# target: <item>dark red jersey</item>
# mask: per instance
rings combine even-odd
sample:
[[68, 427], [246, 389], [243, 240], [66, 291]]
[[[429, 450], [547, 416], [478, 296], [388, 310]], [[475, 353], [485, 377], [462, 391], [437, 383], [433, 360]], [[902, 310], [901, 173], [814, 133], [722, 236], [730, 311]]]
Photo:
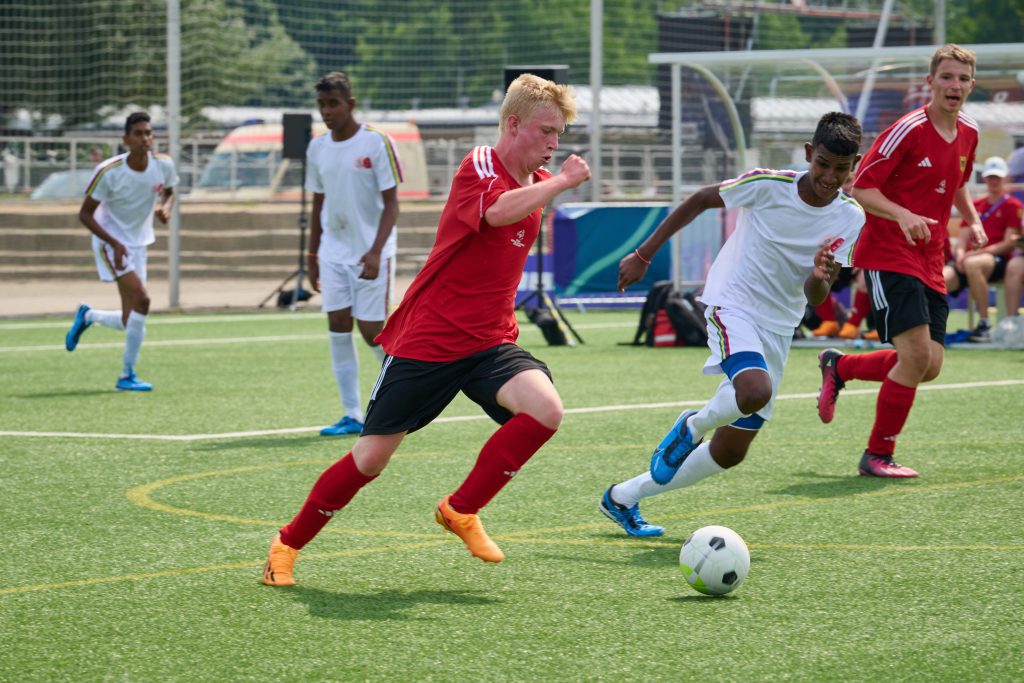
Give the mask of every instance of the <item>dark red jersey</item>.
[[918, 215], [934, 219], [938, 222], [929, 226], [932, 239], [909, 244], [897, 223], [868, 213], [865, 226], [855, 248], [854, 263], [865, 269], [897, 272], [917, 277], [929, 288], [945, 293], [946, 289], [942, 272], [948, 240], [948, 224], [956, 191], [971, 177], [978, 138], [977, 123], [961, 112], [958, 117], [956, 138], [949, 143], [939, 135], [928, 118], [925, 106], [905, 115], [880, 135], [862, 160], [854, 182], [854, 188], [877, 188], [891, 201]]
[[[462, 162], [453, 181], [448, 200], [443, 210], [431, 253], [377, 339], [389, 355], [425, 361], [450, 361], [505, 343], [514, 343], [518, 336], [518, 326], [514, 312], [515, 297], [530, 249], [538, 234], [542, 211], [538, 209], [517, 223], [498, 227], [490, 226], [483, 216], [502, 193], [521, 187], [504, 167], [492, 147], [481, 146], [474, 149]], [[533, 176], [534, 182], [542, 182], [552, 176], [547, 170], [539, 169]]]

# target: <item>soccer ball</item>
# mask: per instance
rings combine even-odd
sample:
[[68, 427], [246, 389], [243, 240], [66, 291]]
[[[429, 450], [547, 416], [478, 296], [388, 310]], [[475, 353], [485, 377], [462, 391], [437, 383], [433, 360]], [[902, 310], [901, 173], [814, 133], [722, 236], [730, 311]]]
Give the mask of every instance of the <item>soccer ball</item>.
[[707, 595], [723, 595], [736, 589], [745, 579], [749, 571], [750, 557], [748, 549], [742, 538], [731, 529], [721, 526], [706, 526], [695, 531], [685, 540], [680, 552], [680, 566], [686, 580], [696, 590]]

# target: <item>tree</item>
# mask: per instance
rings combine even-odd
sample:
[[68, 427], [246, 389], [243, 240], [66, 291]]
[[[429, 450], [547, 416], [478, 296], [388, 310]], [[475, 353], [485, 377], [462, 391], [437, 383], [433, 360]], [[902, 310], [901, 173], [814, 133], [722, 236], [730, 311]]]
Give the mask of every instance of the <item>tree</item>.
[[[103, 118], [128, 106], [147, 107], [166, 104], [166, 5], [142, 0], [50, 0], [46, 14], [32, 10], [30, 3], [7, 8], [0, 22], [0, 65], [4, 65], [5, 77], [0, 80], [0, 100], [9, 108], [24, 107], [44, 118], [57, 115], [65, 128], [102, 125]], [[183, 0], [181, 42], [182, 100], [183, 125], [197, 122], [202, 107], [211, 104], [289, 104], [306, 98], [314, 64], [280, 26], [274, 5], [268, 0], [248, 0], [245, 11], [232, 0]], [[245, 22], [247, 10], [254, 24]]]

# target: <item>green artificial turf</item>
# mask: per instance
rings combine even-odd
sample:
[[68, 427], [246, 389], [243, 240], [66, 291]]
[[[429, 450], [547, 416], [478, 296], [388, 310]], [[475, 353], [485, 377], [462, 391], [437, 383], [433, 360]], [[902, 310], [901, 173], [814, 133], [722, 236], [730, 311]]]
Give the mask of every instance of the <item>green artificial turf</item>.
[[[1024, 383], [1024, 351], [948, 350], [942, 374], [918, 399], [898, 445], [898, 460], [922, 472], [916, 481], [858, 478], [856, 468], [875, 410], [871, 384], [850, 383], [831, 426], [818, 422], [814, 398], [820, 378], [814, 349], [794, 348], [773, 417], [738, 469], [643, 503], [645, 517], [669, 530], [662, 539], [630, 539], [596, 510], [605, 487], [644, 471], [651, 451], [682, 407], [708, 399], [719, 380], [700, 374], [706, 350], [629, 348], [636, 313], [567, 312], [587, 344], [547, 348], [535, 327], [524, 323], [521, 344], [550, 365], [568, 411], [560, 431], [481, 515], [508, 558], [500, 566], [484, 565], [432, 522], [432, 507], [461, 482], [494, 425], [485, 419], [448, 422], [449, 417], [483, 415], [474, 404], [460, 397], [436, 424], [408, 437], [386, 471], [301, 552], [295, 588], [268, 589], [258, 579], [275, 528], [290, 520], [321, 470], [345, 453], [353, 438], [322, 439], [315, 431], [340, 417], [322, 315], [152, 316], [138, 376], [156, 385], [152, 394], [116, 394], [123, 335], [94, 326], [72, 355], [62, 349], [67, 320], [0, 321], [0, 479], [4, 528], [0, 581], [0, 681], [681, 680], [1019, 680], [1024, 667], [1024, 531], [1021, 524], [1024, 487]], [[749, 578], [734, 594], [716, 599], [693, 592], [678, 570], [678, 548], [691, 530], [710, 523], [729, 526], [745, 537], [753, 556]], [[361, 349], [364, 401], [376, 375], [370, 354]]]

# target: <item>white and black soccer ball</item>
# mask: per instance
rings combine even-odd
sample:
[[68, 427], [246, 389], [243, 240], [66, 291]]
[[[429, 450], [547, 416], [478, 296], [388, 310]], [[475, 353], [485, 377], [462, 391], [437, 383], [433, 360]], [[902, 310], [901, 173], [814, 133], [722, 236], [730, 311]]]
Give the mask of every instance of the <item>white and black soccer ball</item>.
[[749, 550], [743, 540], [735, 531], [723, 526], [705, 526], [694, 531], [683, 544], [680, 553], [680, 567], [687, 581], [695, 590], [708, 595], [724, 595], [736, 589], [747, 578], [750, 562]]

